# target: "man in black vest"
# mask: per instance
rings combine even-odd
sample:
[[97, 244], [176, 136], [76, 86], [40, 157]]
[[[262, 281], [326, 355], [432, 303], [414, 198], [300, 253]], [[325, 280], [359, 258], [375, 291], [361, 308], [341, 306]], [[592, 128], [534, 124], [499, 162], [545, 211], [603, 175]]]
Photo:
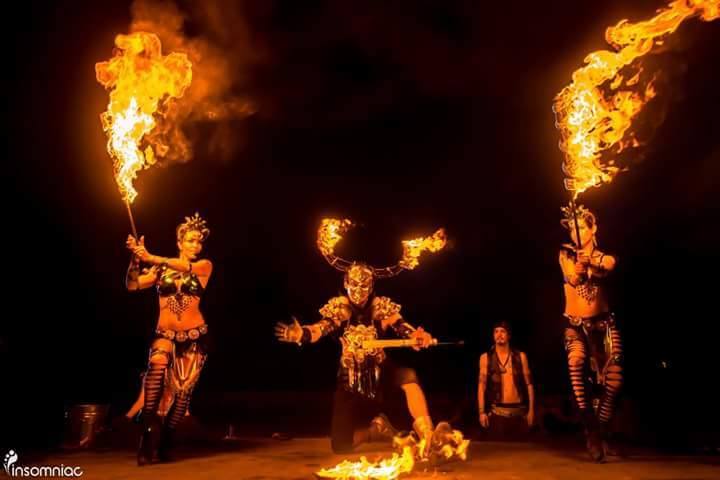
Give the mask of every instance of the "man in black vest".
[[515, 439], [526, 435], [534, 423], [534, 390], [526, 353], [510, 348], [511, 331], [507, 322], [501, 321], [495, 324], [493, 333], [494, 345], [488, 352], [482, 354], [479, 361], [479, 374], [478, 395], [479, 419], [481, 426], [489, 431], [492, 437], [500, 439]]

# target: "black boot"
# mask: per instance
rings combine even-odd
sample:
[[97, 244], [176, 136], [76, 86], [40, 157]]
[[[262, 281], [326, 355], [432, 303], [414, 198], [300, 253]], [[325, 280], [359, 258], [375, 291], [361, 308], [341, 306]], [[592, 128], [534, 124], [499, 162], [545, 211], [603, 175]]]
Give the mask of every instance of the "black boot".
[[153, 463], [158, 441], [160, 427], [160, 423], [156, 417], [148, 422], [148, 418], [144, 423], [137, 455], [137, 462], [138, 466], [142, 466]]
[[165, 426], [162, 431], [158, 447], [158, 460], [165, 463], [173, 461], [172, 452], [174, 441], [174, 429]]
[[606, 456], [617, 457], [622, 456], [622, 452], [617, 443], [606, 422], [601, 423], [601, 435], [604, 452]]
[[591, 410], [583, 414], [583, 421], [586, 440], [586, 446], [589, 454], [592, 460], [597, 463], [602, 463], [605, 458], [605, 454], [602, 439], [600, 432], [598, 422]]

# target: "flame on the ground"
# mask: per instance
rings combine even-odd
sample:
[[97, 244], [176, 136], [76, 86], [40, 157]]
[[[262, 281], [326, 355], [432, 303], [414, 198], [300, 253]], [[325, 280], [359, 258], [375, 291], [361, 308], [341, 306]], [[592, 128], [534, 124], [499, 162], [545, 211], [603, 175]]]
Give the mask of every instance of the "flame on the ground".
[[394, 453], [392, 458], [381, 460], [377, 462], [370, 462], [364, 456], [357, 462], [344, 461], [332, 468], [328, 469], [322, 469], [316, 473], [316, 476], [323, 478], [329, 478], [345, 480], [393, 480], [398, 478], [401, 474], [411, 472], [415, 463], [411, 449], [407, 447], [403, 449], [402, 455]]
[[133, 182], [139, 171], [154, 164], [158, 156], [163, 157], [170, 147], [159, 138], [154, 138], [151, 143], [146, 136], [152, 131], [171, 105], [173, 100], [181, 97], [192, 80], [192, 64], [184, 53], [172, 53], [163, 57], [159, 38], [151, 33], [137, 32], [129, 35], [118, 35], [115, 40], [116, 47], [113, 59], [95, 64], [97, 81], [110, 91], [107, 111], [101, 115], [102, 126], [108, 137], [107, 149], [113, 160], [116, 182], [125, 201], [132, 202], [137, 195]]
[[445, 247], [447, 240], [444, 229], [440, 228], [433, 235], [428, 237], [402, 241], [403, 249], [403, 256], [399, 263], [404, 268], [410, 270], [416, 268], [419, 264], [419, 257], [424, 251], [437, 252]]
[[[649, 100], [655, 96], [652, 80], [646, 83], [639, 81], [642, 69], [634, 62], [652, 50], [654, 46], [662, 43], [666, 36], [674, 32], [684, 20], [697, 16], [706, 21], [717, 19], [720, 14], [720, 0], [675, 0], [649, 20], [635, 23], [623, 20], [613, 27], [608, 28], [605, 36], [608, 43], [612, 45], [615, 51], [604, 50], [591, 53], [584, 60], [586, 65], [573, 73], [572, 82], [555, 97], [553, 109], [556, 117], [556, 126], [561, 132], [560, 148], [565, 154], [563, 170], [566, 175], [565, 186], [577, 196], [589, 188], [611, 182], [620, 170], [612, 157], [627, 148], [640, 145], [631, 129], [633, 120]], [[626, 68], [635, 70], [628, 75]]]
[[400, 450], [406, 448], [411, 448], [416, 459], [422, 459], [427, 460], [434, 464], [441, 462], [447, 462], [457, 460], [465, 461], [467, 458], [467, 453], [470, 443], [470, 439], [465, 439], [463, 433], [459, 430], [453, 429], [448, 422], [439, 422], [429, 438], [420, 438], [413, 432], [408, 435], [404, 434], [399, 434], [394, 437], [393, 441], [393, 445], [396, 450]]
[[344, 461], [330, 469], [323, 469], [316, 473], [317, 477], [350, 480], [358, 480], [395, 479], [404, 473], [409, 473], [418, 465], [423, 465], [427, 468], [455, 460], [467, 461], [467, 453], [470, 442], [459, 430], [455, 430], [446, 422], [440, 422], [432, 433], [432, 437], [419, 439], [418, 435], [414, 432], [399, 434], [393, 438], [393, 447], [396, 451], [391, 458], [370, 463], [363, 455], [358, 462]]
[[348, 219], [343, 219], [323, 218], [318, 230], [317, 239], [317, 245], [323, 255], [333, 255], [335, 246], [343, 237], [343, 236], [353, 225], [352, 221]]
[[[469, 447], [470, 441], [469, 439], [465, 439], [463, 434], [458, 430], [450, 430], [447, 434], [449, 438], [438, 450], [438, 455], [442, 457], [444, 460], [449, 461], [454, 459], [467, 460], [467, 452]], [[436, 430], [436, 436], [439, 434]]]

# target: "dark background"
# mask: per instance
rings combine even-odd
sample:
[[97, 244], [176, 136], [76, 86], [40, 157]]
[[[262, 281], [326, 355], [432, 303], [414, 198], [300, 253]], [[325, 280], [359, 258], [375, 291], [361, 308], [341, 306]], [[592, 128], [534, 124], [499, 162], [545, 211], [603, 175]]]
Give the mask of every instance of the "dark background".
[[[442, 394], [472, 403], [477, 355], [491, 344], [491, 323], [502, 318], [514, 323], [514, 344], [528, 352], [541, 395], [568, 394], [562, 346], [562, 280], [557, 263], [557, 246], [565, 240], [558, 209], [566, 200], [551, 102], [589, 51], [604, 48], [603, 30], [621, 18], [646, 19], [663, 2], [605, 0], [577, 2], [336, 2], [332, 1], [213, 3], [241, 15], [250, 43], [236, 49], [262, 52], [244, 66], [241, 93], [257, 101], [257, 115], [222, 125], [240, 138], [231, 154], [220, 158], [200, 139], [191, 163], [141, 172], [134, 212], [152, 254], [174, 255], [174, 226], [197, 209], [213, 229], [204, 252], [216, 265], [203, 305], [216, 345], [197, 393], [199, 402], [226, 391], [332, 391], [338, 350], [330, 341], [302, 350], [274, 342], [272, 325], [294, 313], [307, 322], [317, 320], [317, 309], [341, 288], [341, 275], [326, 265], [314, 246], [315, 230], [323, 216], [349, 217], [365, 224], [347, 235], [338, 253], [380, 265], [397, 261], [401, 240], [446, 227], [452, 248], [425, 259], [417, 270], [377, 284], [377, 290], [402, 304], [405, 317], [443, 339], [465, 339], [465, 348], [439, 348], [410, 356], [431, 396]], [[25, 5], [25, 12], [6, 20], [16, 28], [11, 76], [4, 234], [6, 308], [1, 330], [7, 428], [2, 427], [12, 445], [53, 445], [61, 435], [63, 408], [78, 402], [111, 403], [120, 413], [133, 401], [157, 313], [155, 293], [130, 294], [123, 290], [128, 222], [113, 177], [98, 117], [108, 98], [94, 78], [94, 63], [110, 56], [114, 34], [128, 31], [131, 10], [125, 1], [55, 5]], [[584, 195], [581, 201], [598, 213], [600, 248], [620, 256], [612, 287], [613, 303], [626, 338], [627, 396], [643, 413], [642, 424], [650, 431], [667, 427], [681, 432], [717, 431], [716, 369], [718, 324], [720, 137], [720, 24], [692, 20], [683, 25], [653, 62], [664, 69], [671, 88], [662, 92], [666, 116], [649, 144], [636, 152], [645, 159], [608, 185]], [[207, 33], [189, 20], [189, 34]]]

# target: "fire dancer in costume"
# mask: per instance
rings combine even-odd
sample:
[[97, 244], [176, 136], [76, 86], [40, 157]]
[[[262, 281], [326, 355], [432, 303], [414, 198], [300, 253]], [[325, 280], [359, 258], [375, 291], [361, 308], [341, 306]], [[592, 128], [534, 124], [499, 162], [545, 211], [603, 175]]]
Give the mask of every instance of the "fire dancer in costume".
[[[391, 331], [398, 337], [415, 340], [414, 349], [427, 348], [434, 340], [422, 327], [414, 327], [404, 320], [400, 313], [401, 307], [389, 298], [374, 295], [375, 279], [394, 276], [417, 265], [417, 257], [408, 262], [405, 258], [399, 263], [391, 267], [377, 268], [358, 262], [351, 262], [334, 255], [333, 246], [341, 238], [337, 228], [343, 231], [351, 225], [350, 221], [325, 220], [319, 231], [318, 245], [325, 259], [335, 268], [345, 273], [344, 286], [347, 294], [333, 298], [319, 310], [322, 320], [310, 325], [300, 325], [296, 320], [291, 324], [278, 323], [275, 329], [276, 335], [280, 341], [302, 345], [315, 342], [330, 334], [339, 335], [342, 348], [335, 395], [331, 431], [331, 447], [337, 453], [348, 452], [363, 442], [393, 437], [395, 432], [386, 417], [380, 414], [384, 402], [402, 389], [406, 398], [408, 409], [414, 420], [413, 427], [420, 440], [425, 438], [428, 447], [433, 433], [433, 423], [429, 415], [426, 399], [414, 369], [399, 366], [386, 356], [383, 348], [369, 347], [363, 343], [389, 335]], [[431, 251], [439, 250], [444, 245], [444, 232], [440, 231], [435, 235], [442, 235], [442, 246]], [[329, 237], [333, 238], [328, 246], [325, 242]]]
[[[207, 350], [207, 326], [199, 308], [199, 304], [212, 272], [212, 263], [206, 259], [197, 259], [204, 242], [210, 233], [205, 221], [197, 213], [192, 217], [188, 217], [176, 228], [178, 258], [167, 258], [150, 254], [145, 247], [143, 238], [128, 237], [127, 246], [134, 254], [126, 279], [127, 287], [131, 292], [155, 286], [159, 296], [160, 311], [154, 338], [150, 349], [148, 368], [144, 378], [143, 430], [137, 457], [138, 465], [144, 465], [155, 461], [156, 448], [158, 460], [164, 461], [169, 459], [169, 450], [174, 430], [185, 414], [189, 404], [192, 391], [198, 380], [206, 358]], [[170, 389], [172, 393], [172, 403], [162, 425], [156, 414], [165, 389]], [[140, 262], [152, 265], [149, 269], [141, 272]]]
[[[564, 245], [559, 254], [559, 262], [564, 277], [565, 315], [569, 323], [565, 330], [565, 342], [570, 380], [576, 405], [580, 413], [585, 429], [588, 450], [593, 460], [600, 462], [607, 455], [615, 453], [607, 446], [608, 426], [614, 412], [616, 399], [623, 382], [623, 371], [622, 362], [623, 348], [621, 336], [616, 326], [614, 316], [610, 311], [604, 282], [616, 265], [616, 258], [598, 249], [596, 240], [597, 222], [594, 214], [582, 206], [578, 206], [575, 213], [571, 206], [562, 209], [566, 218], [561, 222], [569, 230], [573, 245]], [[596, 414], [593, 407], [593, 392], [590, 385], [601, 388], [602, 392], [598, 400]]]
[[532, 378], [526, 354], [510, 346], [511, 331], [508, 323], [504, 321], [496, 323], [493, 330], [494, 344], [490, 351], [482, 354], [479, 361], [478, 403], [480, 425], [499, 439], [515, 439], [527, 436], [529, 428], [533, 426], [535, 397]]

